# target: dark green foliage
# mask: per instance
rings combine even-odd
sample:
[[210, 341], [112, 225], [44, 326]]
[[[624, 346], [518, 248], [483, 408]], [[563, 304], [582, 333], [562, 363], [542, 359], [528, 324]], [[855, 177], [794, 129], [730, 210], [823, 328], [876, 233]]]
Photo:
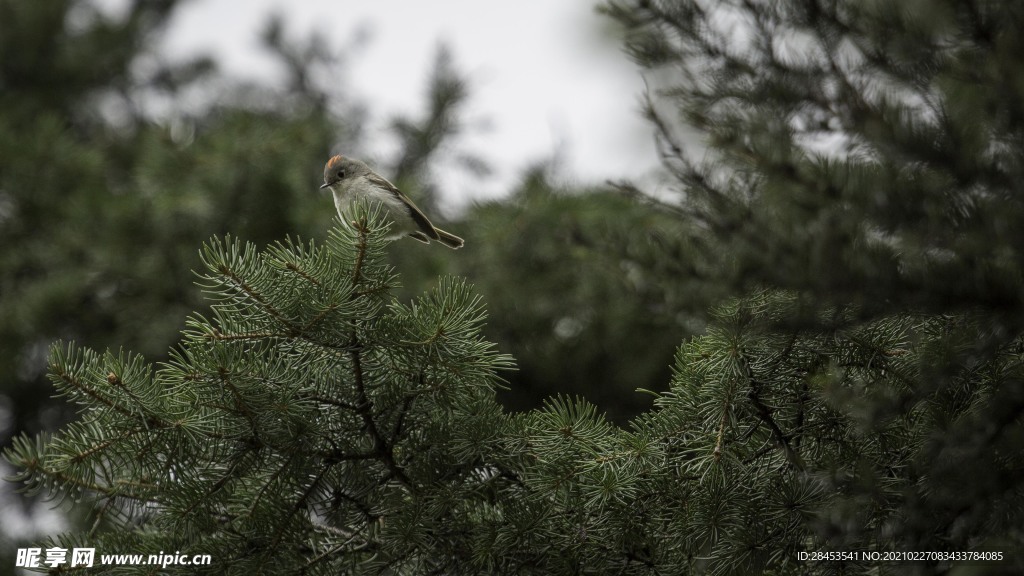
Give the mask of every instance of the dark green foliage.
[[[0, 85], [4, 119], [27, 129], [43, 115], [84, 128], [90, 124], [89, 104], [84, 99], [129, 88], [132, 84], [129, 68], [141, 49], [163, 25], [177, 0], [163, 0], [133, 3], [123, 20], [116, 22], [102, 18], [94, 8], [79, 0], [48, 0], [44, 2], [24, 2], [17, 0], [4, 0], [0, 5]], [[168, 78], [202, 70], [209, 64], [200, 59], [175, 69], [164, 69]]]
[[[629, 54], [653, 74], [648, 114], [659, 129], [664, 157], [680, 184], [684, 208], [708, 227], [716, 241], [736, 262], [721, 269], [721, 278], [739, 286], [782, 285], [824, 302], [859, 304], [862, 315], [919, 310], [942, 311], [980, 308], [989, 311], [993, 323], [1019, 329], [1023, 318], [1021, 283], [1024, 218], [1020, 198], [1024, 124], [1024, 62], [1018, 56], [1024, 48], [1024, 8], [1016, 2], [860, 2], [804, 0], [777, 2], [729, 2], [715, 10], [700, 2], [610, 1], [603, 9], [624, 26]], [[701, 143], [681, 137], [681, 123], [699, 130]]]
[[540, 168], [528, 173], [519, 188], [507, 199], [474, 207], [466, 219], [475, 223], [471, 237], [452, 269], [473, 280], [490, 307], [491, 319], [485, 332], [504, 349], [514, 352], [520, 369], [510, 377], [512, 391], [501, 396], [514, 409], [534, 408], [553, 393], [584, 396], [620, 424], [651, 406], [651, 395], [635, 393], [636, 389], [664, 390], [673, 353], [680, 340], [703, 329], [702, 319], [711, 293], [698, 275], [686, 274], [675, 261], [664, 258], [667, 252], [694, 253], [679, 237], [677, 220], [606, 190], [573, 191], [553, 185]]
[[[764, 389], [784, 383], [786, 373], [773, 373], [737, 389], [733, 380], [707, 382], [700, 399], [746, 397], [750, 417], [771, 429], [765, 415], [783, 414], [775, 442], [800, 437], [804, 428], [791, 419], [804, 402], [820, 397], [835, 411], [822, 420], [830, 437], [849, 425], [856, 433], [841, 442], [831, 464], [813, 463], [819, 445], [781, 443], [788, 463], [811, 478], [828, 477], [827, 490], [842, 489], [842, 499], [824, 504], [812, 526], [838, 549], [864, 544], [866, 536], [910, 551], [1017, 543], [1021, 491], [1019, 459], [1023, 405], [1017, 364], [1024, 319], [1021, 246], [1024, 223], [1019, 186], [1022, 159], [1021, 30], [1024, 14], [1016, 2], [830, 2], [794, 0], [779, 3], [731, 2], [713, 7], [701, 2], [608, 2], [602, 9], [622, 25], [629, 53], [650, 75], [647, 114], [657, 130], [664, 163], [678, 183], [679, 209], [693, 230], [705, 230], [704, 240], [694, 243], [719, 259], [713, 279], [742, 293], [767, 287], [787, 289], [789, 303], [764, 316], [775, 332], [822, 338], [823, 364], [846, 385], [817, 388], [804, 380], [808, 393], [759, 401]], [[741, 500], [753, 503], [775, 490], [766, 480]], [[777, 534], [766, 534], [763, 541], [784, 546]], [[811, 379], [816, 370], [807, 365], [797, 373]], [[709, 434], [715, 419], [703, 422]], [[708, 506], [726, 502], [713, 496]]]

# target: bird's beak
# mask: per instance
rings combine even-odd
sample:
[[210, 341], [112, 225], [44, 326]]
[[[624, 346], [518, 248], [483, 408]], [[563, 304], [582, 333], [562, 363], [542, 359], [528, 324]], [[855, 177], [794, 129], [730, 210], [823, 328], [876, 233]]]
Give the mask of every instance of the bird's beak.
[[319, 189], [323, 189], [331, 187], [330, 186], [330, 184], [325, 182], [325, 183], [320, 186]]

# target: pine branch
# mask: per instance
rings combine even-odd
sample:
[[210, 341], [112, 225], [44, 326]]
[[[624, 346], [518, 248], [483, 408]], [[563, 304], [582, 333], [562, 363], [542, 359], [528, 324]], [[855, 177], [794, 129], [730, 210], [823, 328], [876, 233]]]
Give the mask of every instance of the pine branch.
[[[87, 385], [73, 374], [67, 372], [59, 365], [51, 364], [50, 369], [52, 374], [65, 384], [87, 395], [87, 396], [131, 420], [137, 419], [140, 415], [99, 393], [96, 389]], [[171, 424], [150, 413], [144, 413], [143, 424], [150, 428], [172, 428]]]
[[391, 472], [391, 476], [411, 490], [415, 491], [414, 485], [395, 461], [392, 445], [381, 435], [373, 416], [373, 404], [367, 395], [364, 381], [360, 349], [357, 341], [353, 340], [354, 348], [350, 350], [358, 402], [356, 408], [363, 421], [373, 443], [373, 451], [381, 460], [387, 469]]
[[274, 552], [279, 546], [286, 534], [286, 530], [292, 518], [304, 507], [308, 505], [309, 499], [313, 493], [319, 486], [321, 480], [328, 470], [326, 467], [319, 471], [315, 477], [310, 481], [307, 487], [291, 507], [285, 517], [281, 519], [273, 539], [268, 548], [268, 551], [261, 556], [265, 559], [272, 557]]
[[783, 451], [787, 460], [794, 467], [800, 471], [804, 471], [806, 466], [799, 454], [792, 447], [788, 437], [773, 418], [771, 409], [761, 400], [761, 389], [764, 383], [755, 378], [748, 365], [745, 365], [746, 374], [750, 387], [748, 393], [748, 397], [760, 418], [769, 428], [777, 444]]
[[222, 265], [218, 271], [227, 278], [232, 281], [237, 288], [249, 298], [257, 303], [282, 325], [286, 328], [286, 335], [293, 336], [303, 333], [301, 329], [293, 324], [286, 316], [266, 300], [264, 296], [247, 283], [244, 279], [237, 275], [231, 268], [226, 265]]

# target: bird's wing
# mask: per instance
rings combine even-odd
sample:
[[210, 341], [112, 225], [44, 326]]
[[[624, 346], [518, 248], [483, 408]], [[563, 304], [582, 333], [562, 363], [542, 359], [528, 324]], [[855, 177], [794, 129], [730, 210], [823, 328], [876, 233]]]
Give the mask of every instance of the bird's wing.
[[439, 235], [432, 224], [428, 219], [418, 208], [415, 204], [396, 187], [392, 183], [376, 174], [371, 173], [367, 177], [368, 181], [372, 184], [379, 186], [387, 191], [403, 202], [408, 208], [410, 215], [420, 229], [428, 236], [433, 239], [439, 239]]

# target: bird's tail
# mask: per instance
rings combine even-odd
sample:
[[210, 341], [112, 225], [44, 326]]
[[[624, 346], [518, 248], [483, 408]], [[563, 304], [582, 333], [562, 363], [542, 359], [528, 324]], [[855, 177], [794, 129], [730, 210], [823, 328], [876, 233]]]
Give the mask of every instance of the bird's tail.
[[461, 248], [464, 244], [464, 240], [461, 238], [438, 228], [434, 228], [438, 235], [438, 241], [439, 241], [450, 248], [455, 249]]

